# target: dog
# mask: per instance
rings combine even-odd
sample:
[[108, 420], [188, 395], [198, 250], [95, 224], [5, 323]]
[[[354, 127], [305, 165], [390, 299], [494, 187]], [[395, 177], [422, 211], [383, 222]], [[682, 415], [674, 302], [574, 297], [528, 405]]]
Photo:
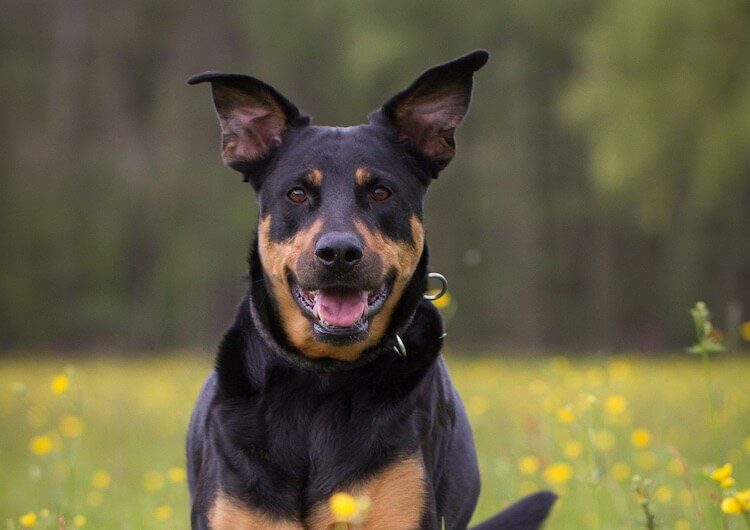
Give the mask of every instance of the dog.
[[[367, 529], [466, 529], [481, 489], [474, 445], [466, 414], [439, 352], [445, 335], [440, 314], [424, 296], [427, 287], [428, 259], [422, 206], [427, 188], [455, 154], [454, 132], [468, 111], [475, 73], [489, 60], [482, 49], [429, 69], [370, 115], [368, 124], [349, 127], [313, 126], [292, 102], [266, 83], [247, 75], [207, 72], [189, 78], [188, 84], [210, 83], [221, 130], [221, 151], [224, 164], [240, 172], [256, 193], [259, 204], [257, 236], [249, 254], [249, 287], [219, 348], [214, 369], [200, 393], [189, 427], [187, 454], [192, 528], [217, 530], [246, 528], [329, 529], [337, 523], [328, 499], [338, 491], [368, 498], [369, 506], [358, 524]], [[551, 492], [540, 492], [525, 499], [475, 528], [528, 530], [540, 527], [556, 498]]]

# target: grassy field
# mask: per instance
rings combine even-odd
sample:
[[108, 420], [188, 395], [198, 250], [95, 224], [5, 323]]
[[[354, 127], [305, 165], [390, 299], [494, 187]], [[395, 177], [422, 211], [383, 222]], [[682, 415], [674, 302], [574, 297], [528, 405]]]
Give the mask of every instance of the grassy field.
[[[488, 516], [523, 494], [548, 486], [562, 495], [547, 528], [553, 529], [604, 528], [643, 528], [645, 517], [638, 496], [631, 491], [631, 478], [635, 473], [652, 480], [651, 501], [659, 529], [722, 528], [719, 484], [707, 476], [707, 466], [733, 462], [737, 489], [750, 488], [750, 360], [746, 357], [714, 360], [713, 373], [718, 409], [718, 448], [712, 442], [707, 392], [699, 359], [685, 355], [656, 360], [636, 356], [568, 361], [565, 357], [505, 360], [501, 355], [466, 361], [448, 353], [449, 366], [469, 412], [479, 452], [484, 486], [475, 520]], [[65, 513], [67, 528], [128, 529], [189, 528], [187, 492], [184, 476], [183, 442], [193, 402], [212, 361], [193, 352], [177, 352], [167, 356], [129, 360], [109, 357], [79, 360], [6, 357], [0, 363], [0, 523], [3, 528], [57, 528], [57, 513]], [[727, 528], [746, 528], [742, 515], [726, 516]]]

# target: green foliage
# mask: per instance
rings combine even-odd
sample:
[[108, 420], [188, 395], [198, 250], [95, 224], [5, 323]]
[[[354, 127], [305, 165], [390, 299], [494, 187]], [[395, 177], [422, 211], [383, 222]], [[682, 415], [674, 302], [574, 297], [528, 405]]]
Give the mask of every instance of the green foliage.
[[0, 169], [0, 347], [106, 345], [134, 348], [181, 344], [215, 344], [244, 288], [245, 258], [257, 212], [250, 189], [218, 161], [218, 130], [206, 91], [183, 86], [187, 75], [209, 69], [252, 73], [270, 82], [322, 124], [354, 124], [426, 67], [481, 46], [491, 51], [490, 63], [477, 77], [472, 110], [458, 133], [458, 155], [428, 194], [427, 223], [433, 268], [449, 278], [455, 302], [450, 336], [472, 346], [502, 343], [537, 348], [584, 344], [586, 348], [678, 344], [690, 334], [679, 309], [704, 296], [722, 317], [729, 304], [750, 307], [750, 207], [750, 76], [745, 64], [750, 51], [749, 13], [744, 3], [613, 1], [430, 3], [385, 1], [286, 3], [259, 1], [187, 7], [178, 1], [137, 0], [129, 3], [104, 2], [44, 5], [27, 1], [8, 5], [0, 22], [1, 157]]

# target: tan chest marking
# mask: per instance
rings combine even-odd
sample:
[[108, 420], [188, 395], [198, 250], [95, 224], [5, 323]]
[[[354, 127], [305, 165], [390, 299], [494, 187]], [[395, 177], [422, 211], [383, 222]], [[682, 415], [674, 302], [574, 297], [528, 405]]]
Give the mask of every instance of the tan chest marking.
[[[424, 469], [420, 458], [415, 455], [393, 464], [365, 483], [349, 488], [346, 492], [355, 496], [367, 496], [371, 502], [361, 526], [356, 527], [366, 530], [411, 530], [419, 527], [425, 504], [425, 480]], [[332, 530], [336, 521], [330, 511], [329, 503], [325, 502], [315, 508], [307, 521], [306, 528], [313, 530]]]
[[249, 530], [253, 529], [262, 530], [305, 530], [300, 522], [274, 519], [263, 513], [249, 508], [220, 492], [217, 497], [208, 515], [209, 527], [213, 530]]

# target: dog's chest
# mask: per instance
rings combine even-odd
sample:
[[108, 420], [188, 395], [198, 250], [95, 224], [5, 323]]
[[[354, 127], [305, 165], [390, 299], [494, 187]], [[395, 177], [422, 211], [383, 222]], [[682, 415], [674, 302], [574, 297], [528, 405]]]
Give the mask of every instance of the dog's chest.
[[275, 395], [272, 390], [254, 409], [254, 421], [242, 423], [255, 425], [256, 433], [248, 433], [242, 444], [243, 460], [238, 470], [220, 472], [220, 487], [208, 515], [210, 527], [216, 529], [243, 528], [331, 529], [337, 519], [330, 506], [330, 496], [337, 492], [345, 492], [360, 500], [361, 520], [364, 528], [418, 528], [425, 506], [427, 480], [422, 456], [418, 447], [420, 416], [413, 410], [400, 410], [387, 414], [374, 414], [365, 400], [315, 399], [310, 396], [289, 394]]

